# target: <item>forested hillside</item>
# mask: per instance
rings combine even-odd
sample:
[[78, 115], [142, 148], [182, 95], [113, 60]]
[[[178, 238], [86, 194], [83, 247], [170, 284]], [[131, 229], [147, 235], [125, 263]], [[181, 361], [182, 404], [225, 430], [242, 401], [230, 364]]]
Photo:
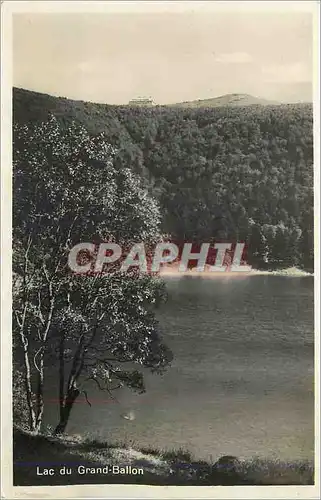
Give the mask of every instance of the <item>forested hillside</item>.
[[309, 270], [313, 270], [313, 125], [312, 104], [295, 105], [200, 108], [169, 108], [162, 106], [148, 108], [97, 104], [54, 97], [14, 88], [14, 121], [19, 124], [46, 121], [50, 112], [63, 124], [80, 123], [92, 134], [104, 132], [108, 141], [118, 149], [117, 160], [118, 166], [130, 167], [144, 179], [144, 183], [161, 204], [163, 217], [163, 230], [174, 238], [207, 242], [214, 238], [244, 241], [248, 242], [248, 262], [256, 267], [278, 268], [296, 266]]

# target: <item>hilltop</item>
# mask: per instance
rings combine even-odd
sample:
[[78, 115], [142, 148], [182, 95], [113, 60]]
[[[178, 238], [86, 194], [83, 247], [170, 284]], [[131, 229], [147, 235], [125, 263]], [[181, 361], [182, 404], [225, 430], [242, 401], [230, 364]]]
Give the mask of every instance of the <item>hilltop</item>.
[[205, 99], [201, 100], [201, 99], [179, 103], [174, 104], [169, 106], [173, 107], [188, 108], [217, 107], [234, 106], [238, 107], [258, 105], [262, 106], [273, 105], [280, 105], [281, 103], [260, 98], [252, 96], [248, 94], [241, 94], [235, 93], [233, 94], [227, 94], [213, 98]]

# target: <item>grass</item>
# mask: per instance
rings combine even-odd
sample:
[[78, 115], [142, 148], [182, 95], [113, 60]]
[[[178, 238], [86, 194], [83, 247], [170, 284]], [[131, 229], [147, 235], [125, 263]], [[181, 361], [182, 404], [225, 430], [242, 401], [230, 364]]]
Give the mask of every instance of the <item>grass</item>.
[[[14, 482], [15, 486], [26, 485], [104, 484], [112, 483], [129, 484], [164, 485], [238, 485], [242, 484], [255, 485], [308, 485], [314, 484], [314, 472], [312, 463], [304, 462], [289, 463], [278, 461], [256, 459], [244, 461], [240, 461], [235, 457], [217, 457], [217, 461], [212, 463], [195, 459], [189, 451], [183, 449], [159, 450], [149, 447], [138, 448], [134, 449], [123, 443], [111, 443], [79, 435], [55, 437], [49, 434], [35, 435], [15, 428], [14, 433]], [[88, 474], [84, 475], [78, 474], [78, 465], [84, 465], [88, 467], [102, 467], [109, 465], [130, 466], [143, 469], [143, 475]], [[37, 465], [41, 471], [46, 468], [54, 468], [54, 476], [37, 475]], [[60, 475], [60, 470], [63, 465], [71, 469], [71, 475]]]

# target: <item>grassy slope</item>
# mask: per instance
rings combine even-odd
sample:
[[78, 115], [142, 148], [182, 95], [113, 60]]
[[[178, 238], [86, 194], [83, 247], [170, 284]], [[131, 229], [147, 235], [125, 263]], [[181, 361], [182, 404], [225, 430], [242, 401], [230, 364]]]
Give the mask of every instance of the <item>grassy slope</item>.
[[[215, 465], [202, 461], [195, 461], [189, 453], [183, 450], [163, 451], [148, 449], [135, 450], [120, 444], [112, 444], [78, 436], [65, 436], [61, 438], [42, 435], [35, 436], [16, 429], [14, 433], [14, 485], [21, 485], [88, 484], [106, 484], [110, 483], [160, 485], [235, 485], [239, 484], [262, 485], [302, 485], [313, 484], [313, 465], [308, 463], [301, 463], [291, 464], [273, 461], [254, 460], [234, 463], [229, 460], [221, 465], [217, 461]], [[78, 475], [77, 470], [78, 465], [102, 467], [108, 464], [122, 466], [143, 467], [144, 475]], [[54, 468], [57, 473], [53, 476], [36, 476], [37, 465]], [[63, 464], [72, 469], [72, 474], [67, 476], [60, 476], [59, 470]]]
[[198, 108], [203, 107], [213, 107], [230, 106], [234, 106], [241, 107], [239, 106], [262, 105], [276, 105], [281, 103], [274, 101], [270, 101], [252, 96], [247, 94], [227, 94], [214, 98], [207, 99], [201, 100], [197, 100], [179, 103], [172, 105], [174, 107]]

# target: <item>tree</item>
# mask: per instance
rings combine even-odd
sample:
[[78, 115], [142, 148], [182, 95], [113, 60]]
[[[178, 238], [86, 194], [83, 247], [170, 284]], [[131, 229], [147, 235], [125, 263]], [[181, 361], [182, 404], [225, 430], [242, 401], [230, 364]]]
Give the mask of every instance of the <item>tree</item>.
[[102, 134], [92, 138], [84, 128], [73, 124], [65, 131], [53, 116], [47, 122], [31, 127], [14, 126], [14, 218], [13, 229], [14, 249], [13, 270], [14, 274], [13, 331], [23, 358], [25, 386], [30, 428], [35, 431], [41, 430], [44, 408], [45, 367], [52, 363], [58, 364], [60, 419], [55, 432], [63, 432], [68, 422], [71, 410], [82, 389], [80, 385], [91, 379], [101, 388], [110, 391], [124, 383], [133, 389], [144, 390], [142, 374], [137, 369], [123, 370], [123, 363], [133, 363], [161, 371], [171, 362], [171, 353], [162, 342], [152, 308], [165, 297], [163, 284], [157, 277], [143, 276], [134, 271], [125, 274], [115, 270], [111, 275], [72, 275], [68, 267], [68, 253], [76, 243], [90, 241], [96, 242], [114, 240], [121, 244], [139, 242], [151, 243], [158, 240], [160, 216], [156, 202], [148, 196], [135, 175], [128, 169], [117, 170], [113, 161], [115, 153]]

